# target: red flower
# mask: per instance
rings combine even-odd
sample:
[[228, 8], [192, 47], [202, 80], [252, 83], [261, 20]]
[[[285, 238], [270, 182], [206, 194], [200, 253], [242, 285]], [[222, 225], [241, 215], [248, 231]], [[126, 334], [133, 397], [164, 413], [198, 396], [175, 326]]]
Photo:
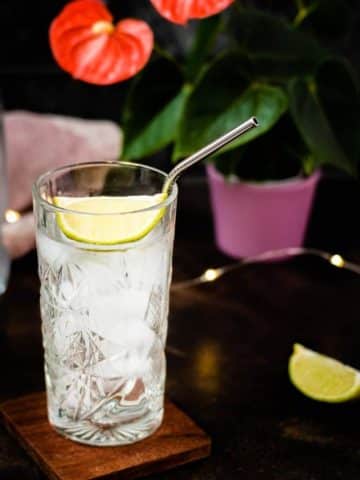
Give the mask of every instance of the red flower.
[[50, 44], [53, 55], [60, 66], [74, 77], [89, 83], [101, 85], [111, 84], [128, 79], [140, 71], [149, 60], [153, 47], [154, 40], [152, 30], [145, 22], [134, 19], [125, 19], [114, 25], [112, 16], [101, 0], [74, 0], [66, 6], [53, 21], [50, 27]]
[[235, 0], [150, 0], [153, 5], [163, 17], [172, 22], [180, 24], [186, 24], [189, 19], [200, 19], [219, 13], [228, 7]]

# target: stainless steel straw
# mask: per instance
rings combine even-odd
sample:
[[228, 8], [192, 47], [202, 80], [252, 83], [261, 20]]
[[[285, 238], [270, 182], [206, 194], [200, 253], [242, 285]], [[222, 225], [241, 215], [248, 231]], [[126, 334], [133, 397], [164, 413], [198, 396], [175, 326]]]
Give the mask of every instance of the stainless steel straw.
[[169, 173], [163, 187], [163, 192], [167, 192], [173, 183], [183, 171], [198, 162], [212, 155], [226, 145], [252, 129], [259, 126], [259, 121], [254, 117], [251, 118], [212, 142], [185, 159], [175, 166]]

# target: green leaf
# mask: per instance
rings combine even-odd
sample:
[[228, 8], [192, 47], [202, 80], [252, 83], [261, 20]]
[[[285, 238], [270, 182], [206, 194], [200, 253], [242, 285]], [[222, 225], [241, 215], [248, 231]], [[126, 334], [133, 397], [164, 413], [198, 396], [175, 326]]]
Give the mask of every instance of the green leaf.
[[167, 104], [162, 111], [158, 113], [132, 142], [126, 144], [124, 155], [123, 159], [140, 159], [155, 153], [165, 147], [173, 141], [176, 133], [186, 100], [189, 94], [189, 87], [185, 86], [174, 99]]
[[181, 121], [174, 151], [174, 159], [179, 159], [195, 151], [239, 124], [254, 115], [259, 119], [260, 126], [226, 147], [221, 152], [233, 149], [250, 141], [268, 131], [280, 118], [287, 108], [287, 97], [282, 88], [268, 85], [252, 83], [249, 78], [249, 74], [239, 56], [235, 54], [230, 54], [222, 57], [209, 68], [188, 99]]
[[[295, 79], [291, 82], [289, 87], [290, 99], [290, 109], [294, 120], [304, 140], [313, 156], [314, 166], [331, 165], [345, 171], [350, 174], [356, 174], [356, 163], [357, 159], [348, 156], [341, 142], [338, 130], [334, 126], [324, 104], [325, 97], [324, 96], [322, 81], [319, 81], [321, 77], [321, 69], [318, 76], [311, 80], [307, 79]], [[346, 103], [341, 105], [341, 109], [346, 108]], [[356, 104], [356, 94], [353, 99]], [[328, 76], [327, 81], [332, 82]]]
[[185, 101], [189, 93], [189, 86], [183, 86], [183, 76], [175, 64], [165, 59], [161, 59], [150, 64], [139, 78], [134, 83], [127, 100], [123, 115], [123, 127], [125, 135], [125, 142], [123, 160], [135, 160], [148, 156], [165, 147], [174, 140]]
[[294, 177], [302, 173], [310, 174], [312, 172], [311, 161], [309, 157], [309, 152], [298, 130], [291, 117], [290, 112], [286, 112], [271, 130], [254, 141], [218, 157], [214, 161], [217, 169], [223, 173], [226, 177], [234, 175], [244, 180], [255, 181], [264, 181], [277, 180]]
[[234, 32], [238, 47], [253, 62], [258, 74], [270, 78], [288, 78], [295, 75], [312, 73], [327, 53], [311, 35], [298, 30], [281, 18], [267, 13], [255, 10], [244, 9], [234, 18]]
[[191, 82], [201, 70], [215, 42], [217, 36], [222, 26], [222, 20], [220, 15], [215, 15], [197, 23], [197, 27], [194, 40], [188, 55], [186, 63], [186, 76]]

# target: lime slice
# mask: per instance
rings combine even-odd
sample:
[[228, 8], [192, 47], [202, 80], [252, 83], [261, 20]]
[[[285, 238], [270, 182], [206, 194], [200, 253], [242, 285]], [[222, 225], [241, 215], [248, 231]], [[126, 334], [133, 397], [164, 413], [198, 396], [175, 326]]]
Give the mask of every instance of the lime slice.
[[57, 221], [60, 228], [66, 236], [79, 242], [101, 245], [112, 245], [137, 241], [146, 236], [160, 221], [166, 209], [149, 209], [164, 201], [167, 195], [162, 193], [154, 195], [107, 197], [103, 196], [93, 197], [54, 197], [54, 205], [70, 210], [83, 213], [85, 215], [79, 215], [75, 213], [57, 213]]
[[360, 396], [360, 372], [336, 360], [308, 349], [299, 344], [294, 344], [294, 349], [289, 361], [289, 375], [292, 382], [303, 394], [315, 400], [332, 403], [338, 403], [353, 400]]

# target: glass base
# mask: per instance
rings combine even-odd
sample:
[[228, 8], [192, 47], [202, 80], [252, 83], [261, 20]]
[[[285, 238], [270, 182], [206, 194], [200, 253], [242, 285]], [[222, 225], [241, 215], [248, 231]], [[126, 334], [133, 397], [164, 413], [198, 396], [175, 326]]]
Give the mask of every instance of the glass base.
[[164, 410], [162, 409], [158, 411], [149, 411], [147, 415], [127, 423], [119, 423], [108, 425], [100, 425], [90, 421], [65, 421], [63, 419], [56, 423], [49, 421], [53, 428], [61, 435], [73, 441], [92, 446], [116, 446], [132, 444], [146, 438], [155, 432], [160, 426], [162, 422]]

